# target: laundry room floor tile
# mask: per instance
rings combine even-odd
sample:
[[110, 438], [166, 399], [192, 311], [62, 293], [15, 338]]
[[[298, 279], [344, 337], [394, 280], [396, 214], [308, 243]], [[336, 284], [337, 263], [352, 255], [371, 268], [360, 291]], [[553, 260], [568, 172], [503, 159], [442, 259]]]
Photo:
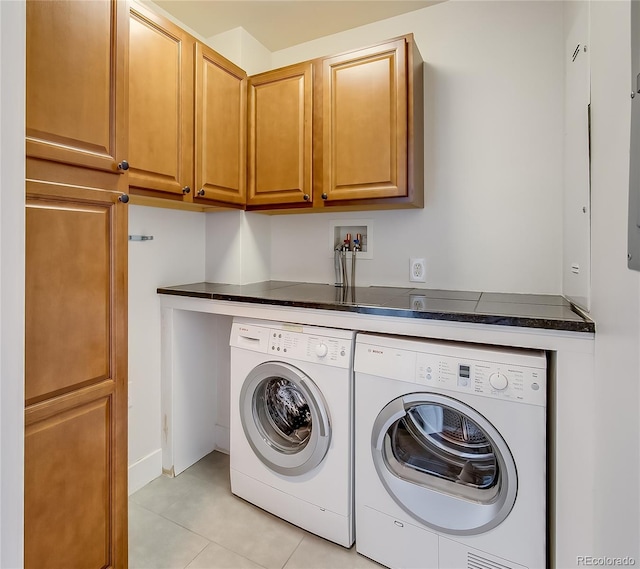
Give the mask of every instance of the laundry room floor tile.
[[283, 568], [286, 569], [326, 569], [380, 569], [382, 566], [356, 553], [355, 545], [348, 549], [329, 542], [319, 537], [307, 533], [294, 553]]
[[263, 567], [244, 557], [215, 543], [211, 543], [186, 567], [189, 569], [263, 569]]
[[175, 478], [160, 476], [132, 495], [129, 500], [129, 567], [133, 569], [371, 569], [383, 567], [356, 553], [355, 547], [347, 549], [309, 533], [270, 514], [231, 494], [229, 478], [229, 456], [219, 452], [213, 452]]
[[305, 535], [302, 530], [283, 521], [230, 494], [218, 492], [212, 495], [190, 495], [180, 502], [174, 504], [163, 513], [167, 518], [231, 550], [236, 552], [269, 569], [281, 569]]
[[209, 545], [209, 541], [203, 537], [174, 524], [168, 520], [131, 502], [129, 508], [129, 569], [183, 569]]

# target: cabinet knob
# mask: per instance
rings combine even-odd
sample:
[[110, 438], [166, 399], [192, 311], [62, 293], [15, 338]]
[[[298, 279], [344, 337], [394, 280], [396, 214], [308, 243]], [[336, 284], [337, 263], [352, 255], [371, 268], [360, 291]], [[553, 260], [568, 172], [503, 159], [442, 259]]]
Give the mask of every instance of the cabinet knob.
[[125, 204], [129, 202], [130, 199], [128, 195], [126, 194], [121, 194], [118, 198], [118, 199], [120, 202]]
[[198, 196], [204, 197], [205, 195], [205, 191], [202, 187], [197, 193]]
[[185, 186], [182, 190], [182, 193], [185, 194], [189, 194], [191, 190], [189, 186]]
[[328, 196], [326, 193], [323, 193], [322, 192], [321, 197], [323, 200], [327, 200]]
[[122, 160], [119, 164], [118, 162], [118, 169], [121, 170], [125, 171], [129, 169], [129, 164], [126, 160]]
[[305, 194], [304, 193], [303, 198], [305, 201], [309, 201], [310, 197], [309, 194]]

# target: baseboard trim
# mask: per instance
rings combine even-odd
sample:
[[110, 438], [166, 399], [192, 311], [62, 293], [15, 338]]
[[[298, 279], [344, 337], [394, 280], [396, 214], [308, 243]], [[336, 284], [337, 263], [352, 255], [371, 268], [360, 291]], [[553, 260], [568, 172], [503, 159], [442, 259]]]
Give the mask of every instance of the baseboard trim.
[[140, 459], [128, 467], [128, 496], [140, 489], [163, 473], [162, 466], [162, 449], [157, 450]]

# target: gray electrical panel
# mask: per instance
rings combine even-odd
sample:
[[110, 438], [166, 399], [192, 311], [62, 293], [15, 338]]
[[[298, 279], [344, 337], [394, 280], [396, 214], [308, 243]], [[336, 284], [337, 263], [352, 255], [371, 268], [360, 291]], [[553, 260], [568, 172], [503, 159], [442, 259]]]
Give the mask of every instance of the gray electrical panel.
[[640, 2], [631, 1], [631, 82], [632, 86], [630, 157], [629, 198], [628, 227], [628, 268], [640, 271]]

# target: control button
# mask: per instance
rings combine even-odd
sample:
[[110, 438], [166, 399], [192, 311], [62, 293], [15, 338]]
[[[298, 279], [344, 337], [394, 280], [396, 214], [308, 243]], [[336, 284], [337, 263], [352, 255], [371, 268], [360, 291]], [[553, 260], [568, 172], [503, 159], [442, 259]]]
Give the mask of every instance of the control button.
[[346, 354], [345, 350], [342, 350], [340, 353], [340, 354], [343, 358]]
[[432, 372], [432, 368], [431, 367], [427, 367], [426, 369], [427, 373], [431, 373]]
[[429, 373], [426, 374], [426, 379], [428, 380], [432, 379], [432, 375]]
[[532, 390], [536, 391], [540, 389], [540, 388], [539, 384], [534, 382], [531, 386]]
[[498, 372], [490, 375], [489, 380], [490, 385], [496, 390], [500, 391], [505, 389], [508, 385], [508, 381], [507, 377], [502, 373]]
[[316, 350], [316, 355], [321, 358], [322, 358], [326, 356], [328, 352], [328, 348], [326, 344], [322, 343], [316, 345], [315, 352]]
[[459, 378], [458, 383], [459, 386], [463, 387], [467, 387], [469, 383], [468, 384], [468, 379], [464, 378]]

